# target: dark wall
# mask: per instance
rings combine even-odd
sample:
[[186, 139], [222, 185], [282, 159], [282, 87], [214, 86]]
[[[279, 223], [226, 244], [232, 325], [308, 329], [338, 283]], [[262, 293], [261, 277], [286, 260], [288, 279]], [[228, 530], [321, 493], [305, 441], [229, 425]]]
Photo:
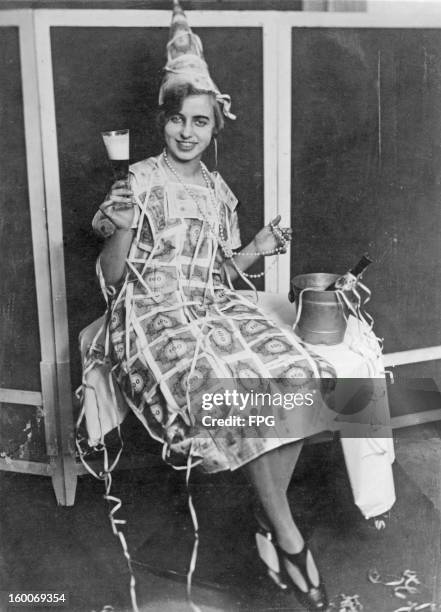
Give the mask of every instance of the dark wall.
[[[92, 234], [90, 221], [112, 182], [100, 134], [101, 130], [131, 128], [131, 155], [134, 162], [162, 151], [162, 139], [155, 128], [155, 113], [168, 33], [167, 28], [87, 28], [53, 27], [51, 31], [60, 171], [69, 325], [73, 382], [77, 385], [80, 380], [77, 337], [81, 329], [104, 311], [104, 306], [95, 277], [94, 262], [101, 247], [99, 240]], [[233, 111], [238, 117], [237, 122], [228, 122], [219, 139], [219, 169], [241, 202], [240, 214], [243, 242], [250, 240], [263, 223], [263, 115], [262, 92], [262, 42], [260, 28], [205, 28], [198, 31], [202, 38], [206, 58], [214, 79], [223, 93], [229, 93], [233, 100]], [[212, 166], [213, 155], [211, 151], [206, 162]]]
[[[293, 31], [293, 108], [292, 223], [295, 230], [292, 257], [292, 274], [310, 271], [344, 271], [366, 250], [377, 259], [364, 278], [374, 293], [369, 310], [375, 316], [377, 333], [385, 338], [385, 352], [441, 344], [440, 308], [441, 212], [441, 30], [298, 29]], [[161, 141], [155, 129], [154, 112], [168, 29], [58, 27], [51, 30], [55, 84], [57, 131], [60, 159], [62, 205], [73, 384], [80, 382], [76, 338], [80, 329], [103, 312], [104, 306], [94, 274], [94, 261], [102, 246], [90, 230], [90, 221], [110, 184], [110, 175], [99, 133], [103, 129], [130, 127], [132, 136], [132, 159], [137, 160], [160, 151]], [[40, 352], [28, 200], [17, 28], [1, 27], [0, 95], [1, 159], [0, 234], [2, 253], [0, 296], [1, 329], [0, 368], [1, 386], [36, 390], [40, 388], [38, 368]], [[200, 30], [211, 71], [222, 90], [231, 94], [238, 122], [228, 124], [220, 143], [220, 169], [242, 202], [240, 213], [244, 243], [257, 231], [263, 220], [263, 149], [262, 58], [260, 29], [206, 28]]]
[[27, 185], [26, 155], [25, 148], [18, 29], [14, 27], [0, 27], [0, 34], [0, 189], [0, 243], [1, 247], [0, 284], [0, 387], [36, 391], [41, 389], [39, 371], [40, 349], [29, 204]]
[[366, 272], [365, 281], [374, 293], [369, 309], [376, 321], [377, 334], [385, 338], [385, 352], [389, 352], [441, 344], [441, 277], [440, 273], [441, 251], [441, 30], [398, 30], [308, 29], [293, 31], [293, 93], [292, 222], [295, 229], [292, 256], [292, 273], [325, 271], [343, 273], [367, 250], [377, 262]]

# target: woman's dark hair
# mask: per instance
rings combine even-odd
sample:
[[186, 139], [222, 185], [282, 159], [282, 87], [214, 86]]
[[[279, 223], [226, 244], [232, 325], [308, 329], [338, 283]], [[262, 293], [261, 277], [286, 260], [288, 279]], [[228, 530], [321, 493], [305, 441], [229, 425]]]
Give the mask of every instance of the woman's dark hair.
[[180, 112], [185, 98], [192, 95], [208, 95], [212, 99], [214, 115], [214, 135], [216, 135], [224, 128], [224, 117], [220, 106], [213, 93], [196, 89], [190, 84], [182, 84], [172, 89], [166, 90], [164, 97], [163, 103], [159, 108], [157, 114], [157, 126], [162, 136], [166, 121], [172, 116]]

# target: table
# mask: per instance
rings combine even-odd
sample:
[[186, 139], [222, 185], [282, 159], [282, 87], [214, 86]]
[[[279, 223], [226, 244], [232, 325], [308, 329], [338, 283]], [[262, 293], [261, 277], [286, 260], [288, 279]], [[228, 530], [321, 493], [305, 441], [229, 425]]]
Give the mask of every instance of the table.
[[[391, 464], [395, 460], [383, 361], [380, 348], [373, 332], [366, 327], [360, 326], [355, 317], [350, 317], [343, 342], [334, 346], [304, 344], [307, 348], [331, 363], [335, 369], [339, 379], [354, 379], [371, 378], [382, 393], [380, 401], [376, 401], [372, 408], [380, 424], [374, 431], [367, 426], [364, 431], [357, 423], [356, 431], [352, 422], [339, 423], [340, 438], [355, 502], [364, 516], [368, 519], [388, 511], [395, 502], [395, 491]], [[290, 333], [294, 333], [292, 327], [296, 317], [296, 306], [288, 301], [287, 295], [267, 292], [258, 292], [258, 304], [272, 319]], [[360, 350], [361, 334], [362, 333], [363, 350]], [[343, 396], [346, 390], [342, 388]]]

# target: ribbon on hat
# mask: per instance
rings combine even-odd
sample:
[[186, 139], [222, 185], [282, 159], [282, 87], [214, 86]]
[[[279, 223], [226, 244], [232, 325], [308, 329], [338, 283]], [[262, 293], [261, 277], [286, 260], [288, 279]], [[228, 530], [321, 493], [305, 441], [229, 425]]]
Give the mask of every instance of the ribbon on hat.
[[231, 97], [227, 94], [222, 94], [218, 91], [216, 94], [216, 99], [222, 106], [223, 114], [228, 118], [232, 120], [236, 120], [236, 115], [230, 112], [231, 106]]

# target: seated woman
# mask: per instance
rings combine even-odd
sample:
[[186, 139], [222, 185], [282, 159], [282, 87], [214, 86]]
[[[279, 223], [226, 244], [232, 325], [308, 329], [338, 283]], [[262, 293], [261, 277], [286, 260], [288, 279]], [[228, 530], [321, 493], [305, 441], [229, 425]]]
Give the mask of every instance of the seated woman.
[[[222, 109], [230, 117], [228, 96], [222, 96], [208, 74], [199, 39], [190, 30], [176, 1], [165, 77], [161, 88], [159, 119], [164, 138], [164, 151], [158, 156], [133, 164], [130, 169], [129, 185], [122, 181], [115, 183], [93, 222], [96, 230], [107, 236], [99, 261], [102, 284], [109, 296], [110, 355], [117, 381], [125, 399], [153, 437], [163, 442], [170, 463], [181, 455], [209, 472], [243, 469], [256, 493], [257, 542], [259, 553], [273, 581], [283, 590], [293, 590], [301, 603], [309, 610], [326, 610], [328, 601], [315, 561], [295, 523], [286, 494], [305, 437], [324, 430], [319, 419], [308, 419], [306, 411], [287, 421], [288, 432], [282, 437], [270, 437], [255, 427], [253, 436], [241, 436], [237, 427], [230, 430], [230, 435], [213, 426], [208, 435], [201, 435], [199, 393], [217, 389], [218, 380], [258, 380], [320, 377], [326, 364], [318, 363], [291, 335], [271, 322], [258, 305], [234, 291], [231, 284], [239, 275], [247, 280], [246, 269], [261, 257], [283, 252], [292, 230], [279, 227], [280, 217], [259, 231], [250, 244], [241, 249], [235, 197], [219, 174], [208, 172], [201, 157], [224, 124]], [[232, 408], [221, 407], [219, 414], [240, 414]]]

